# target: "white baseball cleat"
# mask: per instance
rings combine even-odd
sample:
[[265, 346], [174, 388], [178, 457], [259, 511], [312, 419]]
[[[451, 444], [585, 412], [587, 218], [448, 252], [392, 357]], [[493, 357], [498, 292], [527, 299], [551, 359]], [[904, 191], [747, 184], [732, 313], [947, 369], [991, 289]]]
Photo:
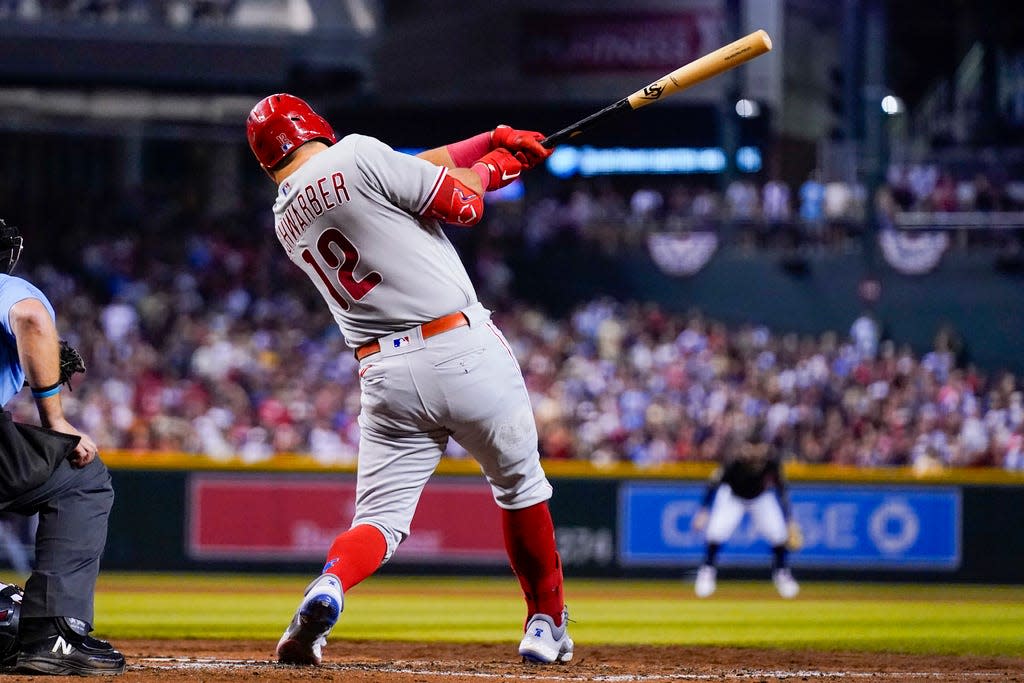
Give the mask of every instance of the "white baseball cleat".
[[793, 577], [789, 568], [782, 568], [773, 571], [773, 582], [780, 596], [786, 599], [790, 599], [796, 597], [800, 590], [799, 585]]
[[698, 598], [703, 598], [708, 597], [714, 593], [716, 589], [716, 583], [717, 571], [715, 567], [705, 564], [698, 569], [695, 584], [695, 593]]
[[547, 614], [539, 613], [531, 617], [526, 627], [524, 636], [519, 645], [519, 653], [525, 661], [542, 664], [561, 663], [569, 662], [573, 658], [574, 643], [568, 634], [567, 628], [568, 620], [568, 610], [564, 609], [562, 615], [562, 623], [560, 627], [555, 626], [554, 620]]
[[310, 665], [320, 665], [322, 658], [322, 649], [326, 644], [326, 639], [338, 619], [344, 604], [342, 589], [338, 578], [330, 574], [325, 574], [316, 579], [307, 587], [304, 598], [295, 613], [292, 620], [279, 641], [276, 650], [278, 661], [285, 664]]

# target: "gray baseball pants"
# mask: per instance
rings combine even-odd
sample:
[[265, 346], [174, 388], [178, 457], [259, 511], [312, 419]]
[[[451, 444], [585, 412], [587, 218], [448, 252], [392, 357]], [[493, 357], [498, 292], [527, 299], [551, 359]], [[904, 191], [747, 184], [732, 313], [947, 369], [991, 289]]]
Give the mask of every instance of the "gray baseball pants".
[[4, 506], [5, 510], [27, 515], [39, 513], [39, 521], [36, 537], [36, 566], [26, 584], [21, 617], [25, 618], [63, 616], [77, 618], [92, 624], [94, 617], [94, 595], [100, 560], [106, 542], [108, 519], [114, 497], [110, 474], [102, 461], [97, 458], [81, 469], [75, 469], [65, 458], [45, 483], [19, 496]]
[[521, 509], [549, 499], [553, 492], [540, 463], [536, 426], [522, 372], [507, 341], [490, 319], [490, 312], [479, 303], [462, 310], [470, 324], [424, 340], [418, 328], [380, 339], [382, 351], [364, 358], [360, 365], [361, 389], [360, 440], [358, 463], [356, 512], [352, 525], [371, 524], [381, 530], [387, 542], [386, 562], [398, 546], [409, 534], [411, 521], [422, 491], [444, 453], [449, 438], [453, 438], [475, 458], [490, 485], [497, 506], [507, 509]]

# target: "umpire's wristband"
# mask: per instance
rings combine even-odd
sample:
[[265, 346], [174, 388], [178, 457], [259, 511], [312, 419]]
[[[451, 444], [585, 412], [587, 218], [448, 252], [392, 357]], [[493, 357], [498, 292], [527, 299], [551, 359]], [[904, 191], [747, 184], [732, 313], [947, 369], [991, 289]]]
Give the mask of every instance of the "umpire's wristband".
[[39, 399], [51, 397], [60, 393], [62, 386], [62, 382], [59, 381], [46, 387], [38, 388], [34, 388], [31, 390], [34, 398]]

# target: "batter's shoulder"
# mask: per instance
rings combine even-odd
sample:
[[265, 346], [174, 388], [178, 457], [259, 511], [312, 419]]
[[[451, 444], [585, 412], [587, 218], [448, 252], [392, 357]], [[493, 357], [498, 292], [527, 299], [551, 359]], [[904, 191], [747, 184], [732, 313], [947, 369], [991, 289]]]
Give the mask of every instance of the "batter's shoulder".
[[368, 135], [352, 133], [342, 138], [334, 147], [338, 149], [339, 154], [350, 156], [361, 166], [368, 167], [391, 163], [396, 153], [389, 145], [377, 138]]
[[377, 138], [369, 135], [356, 133], [352, 133], [341, 138], [335, 146], [345, 147], [353, 150], [374, 149], [391, 149], [389, 145]]

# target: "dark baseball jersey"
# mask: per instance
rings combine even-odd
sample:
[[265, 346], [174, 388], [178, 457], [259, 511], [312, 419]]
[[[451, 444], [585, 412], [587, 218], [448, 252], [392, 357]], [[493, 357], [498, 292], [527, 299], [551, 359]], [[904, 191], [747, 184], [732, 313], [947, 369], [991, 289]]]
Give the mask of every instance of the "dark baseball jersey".
[[785, 516], [789, 517], [788, 494], [779, 455], [772, 449], [765, 457], [743, 458], [739, 457], [731, 459], [723, 464], [712, 477], [705, 492], [703, 503], [704, 508], [710, 506], [717, 490], [723, 484], [727, 484], [737, 497], [747, 500], [752, 500], [769, 489], [773, 489], [783, 509]]

